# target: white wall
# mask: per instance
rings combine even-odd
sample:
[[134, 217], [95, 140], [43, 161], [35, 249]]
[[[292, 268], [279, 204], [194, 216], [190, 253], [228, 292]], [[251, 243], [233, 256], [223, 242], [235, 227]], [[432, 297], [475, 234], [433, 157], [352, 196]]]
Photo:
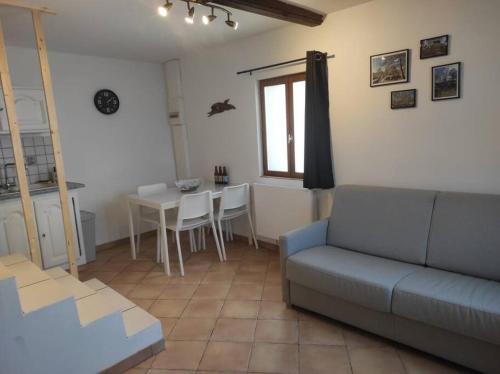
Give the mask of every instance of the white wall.
[[[353, 183], [451, 190], [500, 193], [500, 106], [497, 101], [500, 82], [498, 63], [500, 59], [498, 16], [500, 12], [500, 2], [493, 0], [376, 0], [365, 4], [329, 15], [322, 26], [315, 28], [291, 26], [215, 48], [211, 47], [185, 55], [182, 59], [184, 91], [193, 174], [211, 177], [214, 163], [229, 165], [232, 179], [238, 181], [270, 181], [260, 177], [259, 132], [256, 83], [259, 79], [286, 74], [305, 69], [304, 65], [238, 77], [235, 71], [304, 56], [306, 50], [315, 49], [335, 54], [336, 58], [329, 61], [332, 134], [337, 184]], [[369, 88], [369, 55], [406, 48], [412, 49], [411, 83], [377, 88]], [[463, 99], [433, 103], [430, 99], [431, 66], [457, 61], [463, 61]], [[443, 34], [451, 34], [450, 56], [424, 60], [419, 59], [419, 39]], [[390, 90], [418, 88], [418, 108], [394, 111], [390, 109]], [[238, 109], [207, 118], [206, 114], [213, 103], [229, 98]]]
[[[155, 64], [53, 52], [48, 51], [53, 80], [67, 180], [84, 183], [86, 187], [80, 191], [81, 208], [97, 213], [96, 226], [98, 244], [128, 236], [128, 226], [125, 195], [134, 191], [138, 185], [164, 181], [171, 182], [175, 179], [175, 168], [169, 128], [167, 124], [165, 85], [161, 64]], [[41, 86], [36, 51], [11, 46], [8, 51], [13, 84], [19, 86]], [[94, 108], [93, 97], [96, 91], [102, 88], [109, 88], [116, 92], [120, 99], [120, 109], [116, 114], [109, 116], [102, 115]]]

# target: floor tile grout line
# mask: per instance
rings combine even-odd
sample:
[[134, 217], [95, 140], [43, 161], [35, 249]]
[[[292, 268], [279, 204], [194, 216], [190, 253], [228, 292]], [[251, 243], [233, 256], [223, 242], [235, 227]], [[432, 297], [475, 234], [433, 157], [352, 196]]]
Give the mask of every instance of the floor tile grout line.
[[200, 358], [197, 363], [195, 371], [198, 371], [198, 369], [200, 366], [203, 359], [208, 348], [209, 340], [205, 342], [205, 346], [203, 350], [203, 352]]
[[254, 337], [251, 348], [248, 360], [247, 371], [247, 372], [250, 371], [250, 367], [256, 344], [256, 335], [257, 329], [258, 319], [262, 305], [262, 300], [260, 300], [259, 307], [259, 309], [257, 313], [255, 326], [253, 335]]
[[301, 338], [301, 329], [299, 321], [297, 321], [298, 340], [298, 367], [297, 369], [298, 373], [301, 373]]
[[400, 350], [395, 348], [396, 353], [400, 361], [402, 366], [405, 373], [408, 373], [408, 368], [407, 368], [405, 363], [401, 356]]
[[341, 333], [344, 341], [344, 347], [346, 354], [348, 362], [350, 373], [353, 374], [354, 372], [352, 365], [350, 352], [347, 344], [347, 340], [346, 338], [345, 331], [342, 327]]
[[[214, 333], [217, 326], [218, 322], [221, 318], [221, 313], [223, 309], [229, 295], [230, 290], [235, 283], [234, 282], [236, 275], [235, 275], [230, 283], [230, 287], [223, 301], [221, 308], [220, 308], [218, 317], [216, 319], [215, 324], [212, 330], [208, 341], [199, 364], [197, 368], [198, 369], [207, 351], [209, 342], [213, 341]], [[257, 326], [257, 317], [255, 320], [255, 324], [252, 344], [251, 347], [247, 360], [246, 371], [248, 373], [251, 360], [251, 357], [253, 353], [253, 347], [255, 343], [255, 334]], [[241, 267], [241, 263], [238, 267], [238, 271]], [[259, 305], [259, 312], [260, 310], [260, 303]], [[261, 296], [262, 299], [262, 293]], [[258, 318], [258, 313], [257, 316]]]
[[224, 306], [226, 298], [224, 300], [216, 318], [215, 317], [215, 322], [214, 327], [213, 327], [209, 337], [208, 338], [207, 343], [205, 347], [204, 351], [201, 357], [196, 370], [198, 370], [201, 363], [202, 362], [208, 348], [208, 344], [211, 340], [214, 332], [217, 325], [218, 320], [220, 316], [220, 314]]

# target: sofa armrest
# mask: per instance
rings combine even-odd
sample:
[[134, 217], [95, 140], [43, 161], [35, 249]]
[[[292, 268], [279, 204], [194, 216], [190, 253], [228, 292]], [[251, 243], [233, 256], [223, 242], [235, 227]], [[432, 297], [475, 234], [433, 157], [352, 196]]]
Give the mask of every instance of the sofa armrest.
[[280, 248], [280, 257], [286, 258], [304, 249], [325, 245], [328, 225], [328, 219], [317, 221], [307, 226], [289, 232], [281, 236], [279, 240]]
[[328, 219], [317, 221], [307, 226], [289, 232], [281, 236], [279, 240], [282, 284], [282, 293], [283, 301], [287, 303], [287, 305], [291, 305], [289, 282], [286, 277], [286, 261], [288, 257], [302, 250], [313, 247], [325, 245], [328, 225]]

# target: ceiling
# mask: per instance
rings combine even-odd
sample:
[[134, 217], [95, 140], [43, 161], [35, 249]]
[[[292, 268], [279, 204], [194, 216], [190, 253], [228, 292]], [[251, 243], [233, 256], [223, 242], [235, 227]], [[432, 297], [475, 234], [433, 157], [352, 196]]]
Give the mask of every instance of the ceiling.
[[[201, 15], [208, 12], [202, 7], [196, 6], [195, 25], [188, 25], [183, 21], [188, 7], [181, 1], [173, 0], [174, 6], [167, 18], [157, 16], [157, 8], [164, 0], [22, 0], [26, 4], [47, 7], [56, 12], [56, 16], [44, 15], [43, 21], [48, 47], [53, 50], [83, 54], [145, 61], [160, 62], [177, 57], [187, 50], [223, 43], [256, 34], [286, 25], [286, 22], [231, 9], [235, 20], [239, 21], [239, 27], [237, 31], [231, 29], [222, 22], [223, 15], [219, 14], [219, 18], [207, 27], [201, 24]], [[30, 47], [35, 46], [30, 13], [22, 10], [6, 7], [0, 7], [0, 19], [3, 25], [7, 44]], [[363, 3], [370, 0], [294, 0], [295, 3], [320, 11], [326, 14]]]

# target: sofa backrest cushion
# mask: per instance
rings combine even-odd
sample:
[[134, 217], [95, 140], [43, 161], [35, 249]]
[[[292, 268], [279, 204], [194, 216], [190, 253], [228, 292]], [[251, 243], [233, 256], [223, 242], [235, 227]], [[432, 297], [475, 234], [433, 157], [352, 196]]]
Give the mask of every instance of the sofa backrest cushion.
[[442, 192], [437, 195], [430, 233], [427, 266], [493, 280], [500, 281], [500, 195], [493, 195], [464, 193]]
[[369, 254], [416, 264], [425, 264], [429, 232], [436, 191], [431, 191], [378, 187], [345, 185], [336, 187], [334, 197], [334, 202], [329, 224], [327, 240], [328, 244]]

